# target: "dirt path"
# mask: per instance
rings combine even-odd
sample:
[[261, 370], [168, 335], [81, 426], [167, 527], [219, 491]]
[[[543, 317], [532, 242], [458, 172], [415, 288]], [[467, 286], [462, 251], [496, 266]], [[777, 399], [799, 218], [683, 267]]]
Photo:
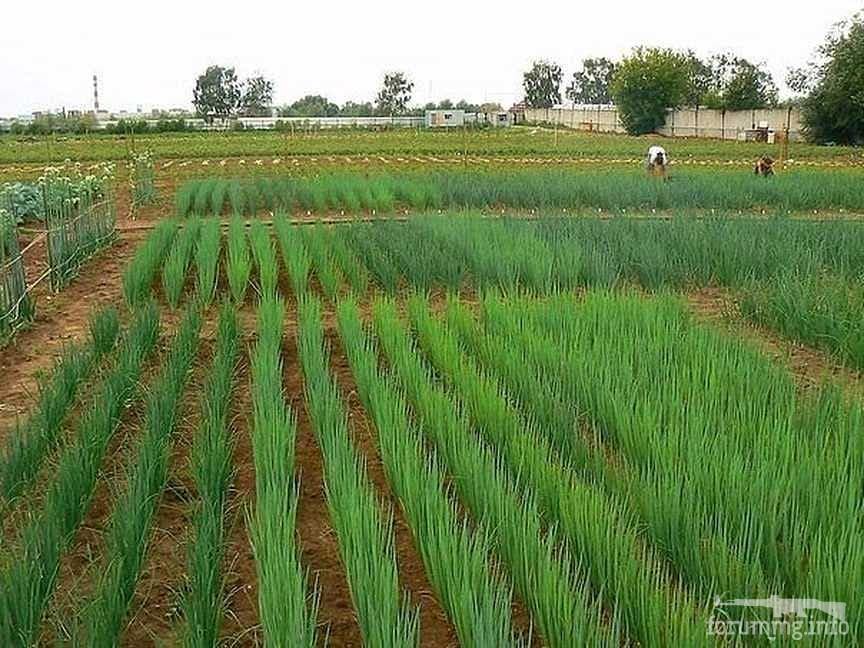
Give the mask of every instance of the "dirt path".
[[302, 565], [310, 570], [310, 578], [317, 582], [320, 592], [318, 616], [320, 635], [328, 637], [328, 645], [335, 647], [350, 647], [362, 645], [362, 637], [355, 614], [344, 565], [341, 559], [337, 535], [331, 524], [326, 496], [323, 469], [323, 456], [315, 438], [312, 422], [307, 410], [304, 389], [304, 378], [297, 349], [296, 322], [296, 309], [289, 310], [294, 323], [286, 327], [288, 332], [283, 354], [286, 397], [297, 418], [296, 469], [300, 482], [300, 496], [297, 514], [297, 533], [300, 545]]
[[255, 498], [255, 472], [251, 433], [252, 409], [251, 375], [249, 362], [252, 340], [251, 333], [254, 329], [254, 316], [251, 308], [243, 308], [240, 319], [244, 340], [231, 410], [231, 427], [234, 443], [233, 456], [234, 478], [229, 491], [225, 557], [223, 568], [225, 583], [226, 605], [222, 631], [222, 638], [226, 646], [256, 646], [262, 644], [259, 632], [257, 573], [245, 514], [253, 509]]
[[95, 309], [111, 304], [120, 304], [122, 292], [122, 271], [133, 254], [141, 235], [124, 235], [111, 247], [101, 252], [82, 267], [79, 275], [62, 291], [55, 294], [46, 289], [37, 290], [36, 316], [31, 324], [0, 350], [0, 445], [4, 444], [6, 435], [14, 428], [15, 418], [28, 412], [33, 405], [38, 394], [38, 375], [50, 371], [66, 345], [87, 339], [89, 332], [88, 318]]

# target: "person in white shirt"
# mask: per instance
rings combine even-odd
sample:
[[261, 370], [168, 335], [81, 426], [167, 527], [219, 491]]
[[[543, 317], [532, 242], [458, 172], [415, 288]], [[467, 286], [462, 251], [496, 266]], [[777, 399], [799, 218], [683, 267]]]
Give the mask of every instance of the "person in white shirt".
[[657, 145], [653, 145], [648, 149], [647, 168], [649, 175], [659, 176], [665, 178], [666, 176], [666, 169], [668, 162], [668, 155], [664, 148]]

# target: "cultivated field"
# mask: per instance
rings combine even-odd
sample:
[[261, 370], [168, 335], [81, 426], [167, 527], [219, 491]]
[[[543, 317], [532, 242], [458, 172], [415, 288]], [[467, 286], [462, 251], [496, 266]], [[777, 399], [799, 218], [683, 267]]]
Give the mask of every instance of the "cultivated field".
[[[333, 131], [182, 133], [119, 135], [95, 134], [86, 135], [28, 136], [0, 135], [0, 164], [54, 163], [67, 159], [74, 161], [124, 160], [131, 150], [152, 150], [160, 160], [304, 156], [459, 156], [465, 154], [492, 157], [536, 156], [545, 158], [568, 157], [589, 161], [593, 159], [611, 161], [643, 158], [651, 137], [631, 137], [538, 127], [521, 126], [505, 129], [435, 132], [424, 129], [396, 129], [377, 132], [368, 130]], [[673, 158], [725, 161], [756, 159], [767, 148], [765, 144], [692, 139], [676, 139], [670, 148]], [[848, 147], [825, 147], [793, 142], [789, 157], [804, 162], [863, 163], [864, 159], [859, 149]]]
[[[0, 350], [0, 645], [165, 646], [698, 646], [768, 644], [768, 639], [722, 637], [723, 622], [773, 621], [771, 607], [722, 605], [735, 600], [807, 599], [845, 604], [844, 623], [831, 625], [832, 613], [809, 609], [807, 619], [829, 625], [793, 644], [850, 646], [864, 642], [860, 585], [864, 571], [864, 274], [864, 200], [854, 151], [793, 145], [797, 159], [845, 166], [834, 170], [792, 164], [770, 182], [754, 178], [743, 165], [760, 151], [750, 145], [698, 141], [666, 144], [684, 159], [667, 184], [648, 180], [637, 164], [649, 140], [563, 133], [515, 129], [512, 134], [400, 132], [296, 134], [286, 155], [276, 133], [151, 137], [156, 160], [138, 159], [117, 174], [117, 243], [84, 262], [61, 292], [36, 291], [34, 319]], [[47, 142], [3, 141], [1, 177], [29, 180]], [[123, 141], [103, 136], [49, 143], [87, 161], [125, 155]]]

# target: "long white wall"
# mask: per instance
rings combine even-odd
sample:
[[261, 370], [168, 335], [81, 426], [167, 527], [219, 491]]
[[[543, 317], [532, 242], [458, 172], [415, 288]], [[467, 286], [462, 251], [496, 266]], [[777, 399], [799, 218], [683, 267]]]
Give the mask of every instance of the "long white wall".
[[[666, 136], [700, 137], [736, 140], [744, 131], [758, 127], [762, 122], [767, 122], [769, 128], [779, 133], [785, 133], [788, 127], [789, 139], [793, 141], [802, 139], [800, 112], [795, 108], [783, 108], [737, 111], [725, 111], [702, 108], [682, 108], [668, 112], [665, 125], [657, 132]], [[529, 122], [557, 123], [571, 128], [591, 131], [625, 133], [616, 106], [582, 106], [574, 108], [526, 109], [519, 119]]]

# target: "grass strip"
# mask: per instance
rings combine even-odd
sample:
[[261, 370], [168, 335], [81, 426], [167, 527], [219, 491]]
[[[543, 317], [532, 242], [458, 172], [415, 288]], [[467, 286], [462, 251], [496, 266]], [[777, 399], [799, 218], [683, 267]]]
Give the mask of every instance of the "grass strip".
[[379, 371], [377, 352], [363, 327], [356, 303], [347, 299], [338, 305], [338, 323], [340, 332], [362, 401], [374, 420], [378, 435], [379, 449], [389, 482], [399, 500], [421, 556], [429, 579], [442, 606], [454, 625], [460, 644], [466, 646], [522, 646], [523, 640], [515, 636], [511, 612], [511, 592], [501, 574], [490, 564], [491, 530], [481, 525], [473, 529], [462, 516], [446, 484], [444, 475], [434, 452], [427, 449], [408, 413], [406, 402], [396, 385]]
[[236, 313], [231, 305], [226, 303], [220, 309], [215, 352], [201, 402], [202, 419], [193, 441], [190, 462], [199, 501], [193, 520], [193, 529], [188, 558], [189, 587], [182, 600], [186, 623], [183, 641], [188, 648], [216, 647], [224, 609], [224, 581], [220, 571], [224, 558], [226, 501], [232, 474], [232, 444], [229, 432], [229, 405], [235, 381], [240, 344], [239, 326]]
[[302, 236], [296, 227], [291, 224], [282, 211], [276, 213], [273, 220], [275, 232], [278, 239], [284, 262], [289, 274], [292, 290], [296, 298], [306, 293], [311, 263], [307, 249]]
[[362, 458], [351, 439], [345, 409], [329, 369], [329, 351], [324, 342], [320, 303], [312, 296], [299, 302], [299, 353], [304, 371], [307, 399], [317, 440], [323, 454], [325, 484], [330, 515], [339, 540], [340, 551], [365, 645], [403, 647], [418, 645], [418, 611], [411, 607], [406, 595], [400, 591], [394, 543], [392, 512], [377, 498]]
[[259, 615], [266, 645], [278, 646], [316, 646], [317, 587], [309, 594], [308, 577], [300, 562], [295, 530], [298, 495], [299, 491], [295, 475], [296, 420], [285, 400], [282, 378], [282, 344], [284, 305], [282, 300], [265, 294], [258, 308], [258, 339], [252, 356], [253, 416], [252, 440], [256, 480], [256, 495], [255, 508], [248, 520], [257, 567]]
[[548, 524], [557, 526], [582, 572], [589, 575], [595, 592], [605, 594], [605, 603], [624, 624], [631, 635], [644, 645], [711, 645], [705, 634], [708, 618], [673, 580], [665, 563], [651, 552], [640, 536], [636, 520], [627, 508], [592, 484], [577, 479], [572, 466], [558, 456], [535, 420], [524, 416], [510, 404], [500, 384], [493, 378], [484, 374], [470, 358], [464, 355], [455, 336], [429, 313], [428, 301], [415, 295], [408, 301], [411, 320], [423, 350], [449, 386], [454, 397], [463, 404], [482, 436], [502, 457], [514, 481], [536, 498]]
[[608, 626], [602, 618], [602, 611], [590, 600], [584, 584], [585, 577], [562, 542], [558, 531], [544, 524], [536, 497], [519, 489], [507, 474], [503, 462], [472, 433], [465, 415], [445, 392], [434, 384], [432, 377], [399, 318], [394, 301], [376, 302], [374, 309], [375, 327], [392, 371], [406, 391], [417, 415], [435, 446], [443, 456], [461, 499], [476, 518], [491, 529], [494, 550], [510, 573], [517, 590], [531, 613], [545, 642], [552, 646], [569, 646], [576, 634], [591, 645], [620, 645], [616, 618]]
[[201, 219], [196, 217], [188, 220], [175, 239], [164, 265], [162, 275], [162, 284], [165, 295], [172, 308], [177, 309], [186, 281], [187, 272], [196, 244], [201, 227]]
[[221, 248], [221, 223], [216, 219], [204, 220], [195, 252], [195, 260], [197, 272], [197, 294], [206, 307], [212, 303], [216, 295], [218, 280], [218, 270]]
[[165, 256], [170, 248], [178, 227], [177, 220], [165, 220], [157, 224], [137, 250], [132, 260], [123, 272], [123, 293], [127, 304], [134, 307], [147, 301], [151, 293], [152, 286]]
[[251, 272], [252, 261], [246, 237], [246, 230], [242, 217], [234, 216], [229, 223], [228, 238], [227, 275], [230, 291], [235, 304], [243, 304], [248, 286]]

